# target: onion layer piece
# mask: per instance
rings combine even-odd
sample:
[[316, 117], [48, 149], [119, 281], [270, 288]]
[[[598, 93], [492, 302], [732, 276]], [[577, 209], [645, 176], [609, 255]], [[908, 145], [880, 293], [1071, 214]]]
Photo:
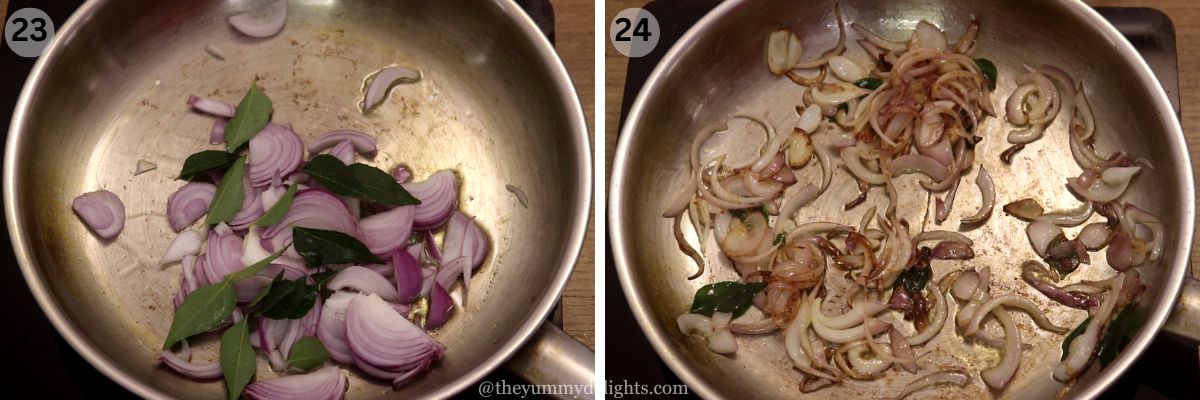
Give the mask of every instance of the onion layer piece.
[[342, 374], [341, 369], [335, 366], [327, 366], [314, 371], [300, 375], [290, 375], [268, 380], [253, 382], [245, 388], [246, 398], [258, 400], [298, 400], [302, 399], [321, 400], [339, 400], [343, 398], [348, 386], [346, 377]]
[[230, 118], [234, 117], [236, 110], [234, 106], [215, 100], [213, 100], [196, 96], [189, 96], [188, 103], [193, 109], [211, 115], [221, 117]]
[[73, 200], [72, 207], [77, 214], [94, 233], [104, 239], [113, 239], [122, 231], [125, 221], [125, 208], [119, 197], [113, 193], [106, 190], [99, 190], [80, 195]]
[[451, 299], [447, 291], [439, 284], [435, 283], [431, 293], [429, 307], [429, 313], [425, 325], [425, 329], [430, 331], [438, 329], [445, 324], [448, 319], [453, 306]]
[[420, 265], [416, 259], [410, 254], [402, 249], [397, 249], [392, 251], [392, 261], [394, 269], [394, 278], [396, 282], [397, 301], [405, 304], [409, 303], [421, 295], [423, 281], [423, 277]]
[[295, 171], [303, 161], [304, 151], [303, 143], [293, 130], [286, 126], [271, 123], [249, 141], [249, 154], [247, 164], [247, 174], [254, 187], [267, 187], [272, 181], [288, 175]]
[[335, 292], [323, 304], [317, 327], [317, 336], [330, 353], [331, 358], [341, 363], [354, 364], [354, 356], [346, 341], [345, 322], [346, 311], [349, 304], [357, 295], [346, 292]]
[[238, 31], [245, 35], [258, 38], [262, 38], [274, 36], [282, 30], [286, 21], [288, 12], [288, 0], [278, 0], [259, 10], [235, 15], [228, 18], [229, 23]]
[[308, 151], [315, 154], [332, 147], [344, 141], [349, 141], [357, 153], [364, 155], [374, 155], [377, 151], [377, 139], [374, 137], [363, 132], [354, 130], [334, 130], [321, 135], [309, 145]]
[[963, 218], [961, 222], [973, 224], [980, 223], [987, 219], [990, 215], [995, 202], [995, 187], [992, 179], [986, 168], [981, 166], [979, 172], [975, 181], [981, 192], [981, 204], [979, 210], [971, 216]]
[[383, 371], [401, 374], [393, 378], [393, 385], [400, 385], [430, 367], [433, 362], [440, 358], [443, 352], [443, 346], [421, 329], [407, 320], [379, 297], [375, 295], [360, 295], [351, 300], [345, 315], [346, 340], [356, 359], [362, 363]]
[[954, 371], [937, 371], [918, 378], [907, 385], [905, 387], [897, 397], [897, 400], [905, 398], [915, 392], [935, 385], [944, 384], [948, 384], [960, 387], [964, 387], [969, 381], [969, 377], [965, 373]]
[[393, 87], [399, 84], [406, 83], [414, 83], [420, 81], [422, 76], [420, 72], [407, 68], [396, 66], [392, 66], [383, 69], [368, 77], [369, 83], [365, 83], [363, 87], [364, 97], [360, 104], [361, 111], [366, 115], [381, 103]]
[[412, 231], [415, 210], [415, 206], [402, 206], [394, 209], [370, 216], [359, 221], [359, 226], [363, 234], [362, 238], [363, 242], [373, 254], [382, 255], [386, 254], [405, 245]]
[[285, 215], [278, 223], [267, 228], [263, 233], [263, 239], [268, 240], [271, 246], [265, 246], [268, 251], [274, 251], [291, 241], [293, 226], [338, 231], [355, 237], [359, 236], [359, 230], [354, 218], [339, 199], [330, 193], [316, 189], [306, 189], [298, 192], [294, 197], [292, 206]]
[[396, 288], [384, 277], [377, 272], [368, 268], [357, 266], [351, 266], [340, 271], [333, 279], [328, 282], [327, 287], [332, 290], [337, 290], [350, 289], [365, 294], [374, 294], [385, 300], [392, 301], [397, 300], [397, 295]]
[[198, 232], [189, 230], [180, 234], [171, 243], [160, 261], [160, 265], [164, 265], [180, 261], [186, 256], [190, 255], [194, 256], [199, 254], [201, 247], [202, 238]]
[[412, 183], [404, 183], [403, 187], [422, 203], [416, 206], [414, 218], [414, 228], [425, 230], [439, 227], [444, 224], [456, 207], [458, 199], [457, 176], [451, 170], [443, 170], [435, 173], [424, 181]]
[[[475, 268], [481, 265], [488, 251], [488, 240], [486, 235], [474, 220], [458, 212], [454, 212], [448, 221], [443, 247], [441, 251], [443, 260], [453, 260], [460, 257], [468, 259], [468, 268]], [[469, 278], [465, 277], [465, 281], [469, 283]], [[468, 276], [470, 271], [466, 271]]]
[[192, 379], [205, 380], [210, 380], [217, 379], [223, 376], [219, 363], [199, 364], [193, 363], [180, 357], [168, 350], [161, 353], [159, 359], [162, 363], [177, 372]]
[[778, 29], [769, 36], [767, 46], [767, 63], [770, 71], [776, 75], [782, 75], [790, 70], [798, 63], [802, 53], [802, 47], [800, 39], [796, 34], [786, 29]]

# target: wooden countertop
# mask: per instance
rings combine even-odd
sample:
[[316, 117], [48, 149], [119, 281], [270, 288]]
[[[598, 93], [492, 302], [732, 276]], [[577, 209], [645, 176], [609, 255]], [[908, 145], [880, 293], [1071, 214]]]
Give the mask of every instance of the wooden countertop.
[[[1087, 4], [1094, 6], [1119, 7], [1151, 7], [1165, 12], [1175, 24], [1179, 72], [1179, 93], [1182, 117], [1182, 124], [1193, 165], [1200, 166], [1200, 107], [1191, 107], [1200, 101], [1200, 69], [1191, 69], [1190, 66], [1200, 63], [1200, 1], [1188, 0], [1085, 0]], [[605, 90], [606, 128], [605, 137], [606, 159], [606, 171], [611, 171], [612, 158], [615, 154], [617, 133], [626, 75], [627, 58], [615, 51], [610, 42], [605, 40]], [[645, 0], [608, 0], [605, 5], [605, 26], [623, 9], [641, 7], [649, 2]], [[1198, 235], [1193, 243], [1191, 255], [1193, 276], [1200, 277], [1200, 249], [1196, 245], [1200, 240]], [[608, 32], [602, 32], [603, 37], [608, 37]], [[603, 189], [607, 194], [607, 181]]]
[[[594, 3], [590, 0], [551, 0], [555, 13], [555, 33], [557, 50], [574, 82], [588, 122], [590, 143], [594, 143], [595, 126], [594, 121], [594, 54], [593, 49]], [[594, 253], [594, 217], [590, 217], [587, 235], [574, 273], [568, 283], [562, 296], [564, 328], [567, 333], [594, 349], [595, 328]], [[0, 0], [0, 15], [6, 15], [9, 0]], [[0, 39], [0, 51], [8, 51], [6, 44]]]

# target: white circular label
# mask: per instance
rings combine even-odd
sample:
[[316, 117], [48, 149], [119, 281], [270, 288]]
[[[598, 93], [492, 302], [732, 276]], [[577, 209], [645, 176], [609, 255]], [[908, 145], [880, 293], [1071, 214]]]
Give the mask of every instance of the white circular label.
[[4, 32], [5, 40], [9, 48], [15, 53], [22, 57], [33, 58], [40, 57], [55, 34], [54, 24], [50, 17], [42, 10], [35, 8], [23, 8], [11, 14], [6, 22]]
[[644, 56], [652, 51], [658, 43], [660, 35], [660, 27], [656, 18], [649, 11], [639, 8], [629, 8], [618, 13], [610, 25], [609, 34], [611, 42], [618, 52], [628, 57], [635, 58]]

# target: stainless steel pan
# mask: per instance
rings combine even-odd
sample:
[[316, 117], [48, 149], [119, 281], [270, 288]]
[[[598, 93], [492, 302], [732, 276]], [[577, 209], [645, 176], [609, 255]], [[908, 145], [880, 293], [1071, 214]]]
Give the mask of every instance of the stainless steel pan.
[[[188, 111], [184, 100], [191, 93], [236, 102], [255, 78], [275, 102], [274, 120], [293, 124], [306, 140], [334, 128], [356, 128], [379, 136], [381, 148], [373, 163], [384, 168], [405, 161], [422, 177], [444, 167], [456, 169], [463, 178], [461, 201], [465, 213], [478, 217], [495, 249], [473, 282], [465, 311], [454, 316], [436, 336], [448, 349], [444, 358], [425, 375], [394, 393], [387, 383], [352, 374], [349, 398], [446, 397], [469, 386], [519, 351], [530, 338], [538, 338], [517, 363], [529, 377], [553, 382], [592, 383], [592, 353], [554, 327], [541, 327], [573, 268], [585, 233], [590, 196], [590, 155], [584, 118], [569, 79], [551, 47], [529, 18], [510, 1], [292, 1], [286, 28], [276, 37], [261, 41], [237, 35], [225, 21], [230, 14], [256, 8], [257, 1], [94, 1], [86, 2], [65, 25], [29, 77], [11, 124], [4, 170], [5, 209], [17, 258], [36, 298], [57, 329], [94, 366], [136, 394], [151, 398], [224, 398], [221, 383], [194, 383], [158, 365], [155, 358], [171, 320], [171, 299], [180, 280], [178, 266], [161, 269], [154, 264], [173, 236], [164, 217], [165, 199], [182, 183], [172, 179], [186, 155], [206, 148], [211, 119]], [[102, 244], [71, 214], [71, 198], [102, 187], [122, 197], [130, 218], [116, 243]], [[417, 68], [425, 74], [421, 83], [395, 88], [390, 99], [368, 117], [356, 111], [362, 77], [392, 63]], [[131, 173], [139, 158], [157, 163], [157, 170], [137, 177]], [[530, 206], [524, 209], [505, 188], [507, 184], [523, 187]], [[210, 42], [224, 52], [227, 61], [216, 60], [203, 50]], [[202, 342], [202, 357], [215, 355], [215, 342]], [[260, 364], [260, 378], [269, 376], [269, 367]]]
[[[628, 116], [615, 157], [610, 192], [610, 229], [617, 269], [632, 310], [654, 347], [671, 368], [701, 396], [713, 398], [763, 398], [804, 397], [798, 389], [800, 373], [792, 368], [778, 336], [741, 337], [737, 356], [727, 357], [708, 352], [702, 339], [680, 335], [674, 319], [689, 308], [695, 290], [706, 283], [735, 279], [736, 275], [728, 266], [714, 265], [698, 280], [686, 280], [694, 266], [676, 247], [669, 220], [660, 217], [669, 198], [686, 181], [688, 145], [699, 128], [741, 112], [765, 117], [780, 129], [792, 129], [797, 119], [793, 108], [801, 92], [785, 78], [773, 77], [765, 67], [764, 43], [770, 31], [787, 26], [803, 37], [806, 60], [833, 46], [837, 38], [832, 1], [745, 0], [725, 2], [700, 21], [673, 47], [648, 80]], [[925, 347], [935, 351], [925, 372], [942, 366], [972, 369], [973, 380], [965, 389], [943, 388], [913, 396], [923, 398], [1046, 398], [1063, 395], [1093, 399], [1132, 364], [1168, 320], [1184, 285], [1195, 215], [1192, 171], [1180, 125], [1160, 85], [1131, 45], [1098, 14], [1079, 1], [845, 1], [841, 2], [847, 21], [858, 21], [891, 38], [906, 37], [919, 20], [926, 19], [944, 28], [952, 40], [962, 33], [973, 14], [983, 23], [976, 55], [994, 61], [1000, 68], [999, 87], [992, 99], [1000, 109], [1023, 63], [1058, 65], [1083, 81], [1099, 120], [1098, 147], [1105, 153], [1119, 148], [1151, 160], [1156, 169], [1140, 176], [1125, 198], [1156, 212], [1167, 225], [1166, 250], [1158, 265], [1140, 268], [1148, 289], [1139, 305], [1147, 319], [1133, 340], [1107, 369], [1093, 368], [1069, 388], [1051, 379], [1062, 337], [1037, 329], [1023, 316], [1018, 323], [1028, 347], [1016, 377], [1003, 392], [990, 392], [978, 378], [978, 371], [997, 362], [997, 352], [984, 346], [966, 346], [951, 326]], [[1011, 168], [999, 162], [998, 155], [1006, 146], [1004, 121], [993, 119], [983, 125], [985, 138], [976, 156], [997, 180], [999, 205], [1025, 197], [1039, 199], [1051, 209], [1066, 209], [1078, 203], [1065, 188], [1065, 178], [1080, 172], [1070, 155], [1062, 121], [1049, 129], [1047, 136], [1019, 153]], [[993, 293], [1020, 293], [1037, 302], [1053, 321], [1075, 327], [1086, 315], [1050, 302], [1019, 279], [1019, 262], [1035, 257], [1024, 234], [1024, 223], [997, 210], [983, 227], [962, 232], [976, 240], [977, 257], [969, 262], [935, 262], [935, 278], [955, 268], [991, 265]], [[801, 219], [856, 223], [867, 206], [846, 213], [841, 206], [858, 194], [845, 171], [837, 171], [831, 189], [799, 213]], [[815, 392], [811, 398], [885, 398], [895, 396], [913, 375], [893, 373], [875, 382], [855, 382]], [[928, 200], [911, 181], [902, 182], [900, 217], [922, 222]], [[965, 178], [954, 212], [943, 228], [957, 229], [957, 215], [969, 215], [979, 206], [978, 190]], [[1100, 256], [1077, 277], [1094, 278], [1113, 273]], [[1176, 313], [1194, 312], [1197, 302], [1192, 288]], [[806, 169], [801, 180], [819, 178], [819, 166]], [[1187, 320], [1174, 320], [1169, 326], [1178, 331], [1190, 329]], [[886, 205], [883, 193], [872, 193], [867, 201]], [[728, 146], [747, 136], [726, 133]]]

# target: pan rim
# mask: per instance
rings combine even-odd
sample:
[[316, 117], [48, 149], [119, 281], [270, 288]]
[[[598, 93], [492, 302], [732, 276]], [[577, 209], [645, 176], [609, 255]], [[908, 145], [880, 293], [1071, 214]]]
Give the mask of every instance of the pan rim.
[[[545, 77], [554, 83], [556, 101], [566, 110], [574, 167], [577, 172], [575, 190], [582, 199], [567, 213], [570, 222], [565, 250], [557, 263], [547, 289], [539, 298], [512, 336], [475, 368], [428, 393], [428, 398], [446, 398], [460, 392], [479, 381], [509, 359], [532, 338], [558, 301], [578, 261], [589, 225], [588, 216], [592, 204], [593, 190], [592, 158], [587, 125], [582, 106], [572, 80], [553, 46], [531, 18], [512, 1], [492, 0], [480, 6], [495, 8], [525, 36], [550, 73]], [[48, 65], [62, 56], [64, 43], [77, 34], [82, 24], [105, 6], [118, 0], [92, 0], [85, 3], [69, 17], [31, 71], [22, 89], [15, 108], [6, 143], [3, 178], [4, 210], [14, 252], [24, 278], [39, 306], [60, 335], [90, 364], [110, 379], [142, 398], [167, 399], [168, 395], [130, 375], [100, 351], [65, 314], [61, 306], [56, 302], [31, 255], [31, 238], [26, 234], [28, 227], [17, 217], [21, 206], [17, 199], [15, 179], [17, 166], [22, 164], [24, 155], [18, 153], [29, 117], [28, 109], [36, 83], [42, 80]]]
[[[1170, 156], [1178, 159], [1187, 171], [1179, 175], [1176, 199], [1183, 206], [1179, 228], [1174, 232], [1178, 245], [1172, 255], [1174, 262], [1164, 274], [1160, 290], [1165, 297], [1149, 313], [1140, 332], [1111, 363], [1098, 374], [1091, 385], [1078, 389], [1071, 397], [1086, 399], [1096, 398], [1132, 365], [1160, 332], [1177, 300], [1188, 268], [1195, 221], [1194, 198], [1189, 197], [1195, 190], [1192, 166], [1181, 124], [1163, 88], [1145, 61], [1126, 38], [1094, 9], [1080, 1], [1052, 0], [1067, 8], [1069, 12], [1080, 16], [1081, 20], [1110, 40], [1120, 56], [1132, 64], [1140, 84], [1152, 91], [1153, 107], [1157, 110], [1172, 144]], [[675, 348], [668, 332], [655, 322], [648, 306], [649, 299], [640, 291], [638, 277], [634, 274], [631, 256], [632, 246], [623, 238], [626, 228], [623, 218], [625, 186], [634, 127], [646, 118], [645, 108], [651, 94], [657, 92], [669, 70], [682, 59], [687, 49], [692, 48], [709, 27], [752, 0], [732, 0], [723, 2], [703, 17], [682, 36], [655, 67], [637, 96], [621, 129], [612, 168], [609, 195], [608, 223], [611, 227], [613, 259], [623, 292], [637, 322], [658, 354], [682, 381], [703, 398], [720, 398], [720, 392], [682, 360], [682, 351]]]

